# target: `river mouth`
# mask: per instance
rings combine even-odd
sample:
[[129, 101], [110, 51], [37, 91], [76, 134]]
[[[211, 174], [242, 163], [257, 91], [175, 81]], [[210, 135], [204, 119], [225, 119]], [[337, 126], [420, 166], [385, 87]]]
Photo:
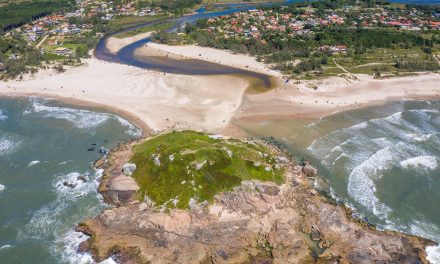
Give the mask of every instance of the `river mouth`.
[[[152, 70], [166, 73], [186, 75], [238, 75], [249, 81], [249, 87], [248, 92], [254, 93], [267, 91], [275, 87], [277, 83], [274, 77], [270, 75], [245, 69], [241, 69], [212, 62], [194, 59], [177, 59], [165, 56], [156, 56], [142, 54], [138, 50], [152, 42], [152, 38], [148, 37], [134, 42], [124, 47], [114, 54], [107, 49], [107, 40], [111, 37], [118, 34], [142, 27], [149, 26], [158, 23], [163, 23], [172, 22], [176, 24], [168, 29], [169, 32], [175, 32], [179, 26], [189, 23], [194, 23], [199, 19], [215, 17], [223, 15], [227, 15], [235, 12], [247, 10], [255, 7], [255, 4], [243, 4], [238, 7], [234, 6], [222, 11], [206, 13], [202, 12], [194, 15], [185, 16], [178, 18], [161, 19], [157, 21], [153, 21], [123, 29], [109, 34], [102, 38], [95, 48], [94, 55], [99, 59], [111, 62], [124, 64], [144, 69]], [[295, 1], [286, 1], [286, 3], [295, 2]], [[270, 3], [264, 3], [266, 6]]]
[[308, 119], [302, 120], [236, 120], [236, 124], [244, 130], [248, 135], [265, 138], [285, 147], [299, 160], [303, 159], [310, 160], [319, 168], [319, 177], [316, 183], [316, 187], [324, 190], [338, 200], [352, 207], [359, 216], [381, 229], [390, 229], [423, 237], [440, 242], [440, 212], [434, 209], [440, 201], [438, 190], [440, 186], [440, 101], [405, 101], [340, 113], [317, 120]]

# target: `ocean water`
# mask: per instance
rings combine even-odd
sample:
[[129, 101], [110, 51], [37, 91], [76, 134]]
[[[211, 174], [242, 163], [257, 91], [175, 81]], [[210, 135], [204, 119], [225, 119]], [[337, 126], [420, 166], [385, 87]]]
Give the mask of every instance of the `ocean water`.
[[[299, 159], [309, 159], [319, 170], [319, 178], [316, 182], [317, 186], [327, 191], [337, 199], [351, 206], [360, 217], [364, 218], [381, 229], [389, 229], [420, 236], [440, 242], [440, 149], [440, 101], [406, 101], [378, 107], [373, 107], [341, 113], [317, 121], [307, 120], [299, 121], [285, 120], [258, 122], [241, 122], [241, 126], [251, 135], [269, 138], [284, 146]], [[431, 248], [431, 255], [437, 253], [437, 261], [440, 261], [440, 248]]]
[[[39, 98], [16, 98], [12, 99], [0, 98], [0, 263], [93, 263], [90, 255], [76, 253], [76, 247], [88, 237], [76, 232], [72, 229], [78, 221], [97, 215], [105, 205], [96, 190], [102, 171], [90, 169], [90, 164], [101, 156], [99, 147], [112, 148], [119, 143], [138, 137], [142, 133], [139, 129], [124, 119], [111, 114], [94, 110], [86, 110]], [[93, 151], [88, 150], [94, 147]]]

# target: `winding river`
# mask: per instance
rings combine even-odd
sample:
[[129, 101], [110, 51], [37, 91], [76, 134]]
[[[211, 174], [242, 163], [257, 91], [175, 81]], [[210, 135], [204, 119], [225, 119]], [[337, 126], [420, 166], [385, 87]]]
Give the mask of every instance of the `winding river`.
[[[171, 32], [176, 32], [178, 28], [189, 23], [194, 23], [198, 20], [228, 15], [236, 12], [248, 10], [257, 7], [252, 4], [233, 4], [227, 5], [225, 10], [213, 12], [205, 12], [203, 7], [199, 9], [197, 14], [188, 15], [177, 18], [172, 18], [153, 21], [130, 27], [124, 29], [116, 32], [110, 33], [100, 40], [95, 50], [95, 56], [99, 59], [111, 62], [120, 63], [146, 69], [156, 70], [161, 72], [188, 75], [238, 75], [259, 81], [264, 87], [269, 88], [273, 85], [271, 76], [264, 74], [205, 61], [192, 59], [179, 60], [168, 58], [152, 56], [135, 56], [135, 51], [139, 48], [151, 42], [152, 38], [148, 37], [132, 43], [120, 50], [117, 54], [113, 54], [107, 50], [106, 45], [109, 38], [117, 34], [152, 25], [159, 23], [164, 23], [173, 22], [174, 25], [166, 31]], [[300, 2], [300, 0], [289, 0], [281, 3], [286, 4], [296, 2]], [[265, 2], [264, 6], [273, 5]]]

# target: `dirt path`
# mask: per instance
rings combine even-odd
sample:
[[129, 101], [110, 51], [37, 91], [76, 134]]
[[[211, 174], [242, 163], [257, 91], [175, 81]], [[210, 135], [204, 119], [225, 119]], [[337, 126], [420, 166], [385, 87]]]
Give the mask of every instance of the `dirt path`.
[[439, 65], [440, 65], [440, 61], [435, 53], [434, 55], [433, 53], [433, 56]]
[[48, 37], [50, 35], [45, 35], [43, 38], [35, 47], [37, 49], [43, 44]]
[[336, 62], [336, 61], [333, 57], [333, 61], [337, 67], [343, 71], [348, 74], [355, 80], [359, 80], [355, 75], [347, 70]]

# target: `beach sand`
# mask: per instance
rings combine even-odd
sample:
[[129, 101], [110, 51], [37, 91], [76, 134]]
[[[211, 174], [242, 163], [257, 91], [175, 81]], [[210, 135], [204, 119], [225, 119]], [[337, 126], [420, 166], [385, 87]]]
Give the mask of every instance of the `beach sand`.
[[61, 74], [57, 74], [50, 70], [40, 72], [34, 77], [19, 81], [0, 82], [0, 95], [38, 95], [58, 98], [58, 99], [82, 101], [106, 106], [123, 111], [141, 120], [150, 128], [154, 130], [162, 130], [170, 128], [186, 128], [215, 131], [224, 127], [241, 104], [241, 98], [248, 85], [246, 81], [238, 77], [228, 76], [193, 76], [166, 74], [114, 63], [109, 63], [90, 58], [84, 66], [69, 69]]
[[[173, 128], [192, 129], [227, 133], [230, 121], [240, 119], [266, 120], [271, 119], [307, 119], [320, 118], [337, 112], [404, 99], [425, 99], [440, 98], [440, 74], [433, 73], [416, 76], [377, 80], [365, 75], [357, 75], [358, 80], [352, 80], [336, 77], [318, 80], [285, 83], [280, 74], [271, 72], [277, 79], [276, 88], [263, 93], [244, 93], [249, 86], [248, 80], [237, 76], [218, 75], [214, 76], [195, 76], [167, 74], [114, 63], [104, 62], [93, 58], [85, 61], [85, 66], [68, 69], [65, 73], [57, 74], [51, 70], [41, 71], [33, 77], [28, 76], [22, 81], [0, 81], [0, 95], [39, 95], [109, 107], [154, 130], [161, 130]], [[221, 62], [227, 65], [268, 73], [267, 66], [246, 55], [237, 55], [226, 51], [195, 46], [170, 46], [149, 44], [135, 52], [152, 56], [172, 56], [172, 58], [198, 58], [214, 62]], [[146, 37], [147, 33], [125, 39], [109, 38], [110, 50], [115, 52], [133, 41]]]
[[260, 119], [281, 118], [306, 119], [321, 118], [337, 112], [375, 105], [380, 105], [392, 101], [416, 99], [440, 99], [440, 74], [433, 73], [416, 76], [376, 80], [369, 76], [365, 75], [359, 76], [360, 81], [349, 81], [343, 78], [334, 77], [321, 80], [282, 83], [280, 82], [276, 89], [270, 91], [263, 94], [245, 94], [242, 105], [235, 116], [236, 119], [245, 118]]
[[130, 44], [151, 36], [153, 32], [144, 32], [146, 33], [141, 33], [133, 36], [124, 38], [108, 37], [106, 41], [106, 45], [107, 49], [111, 54], [115, 54], [119, 52], [122, 48]]
[[[280, 72], [270, 69], [266, 64], [257, 61], [255, 57], [243, 54], [239, 54], [233, 53], [227, 50], [223, 50], [193, 45], [183, 45], [179, 46], [175, 45], [168, 45], [153, 43], [149, 43], [148, 47], [159, 51], [164, 52], [170, 56], [177, 56], [186, 59], [195, 59], [207, 61], [242, 69], [262, 73], [277, 77], [283, 76]], [[137, 52], [142, 53], [144, 48], [140, 48]], [[146, 49], [145, 52], [149, 52]]]

